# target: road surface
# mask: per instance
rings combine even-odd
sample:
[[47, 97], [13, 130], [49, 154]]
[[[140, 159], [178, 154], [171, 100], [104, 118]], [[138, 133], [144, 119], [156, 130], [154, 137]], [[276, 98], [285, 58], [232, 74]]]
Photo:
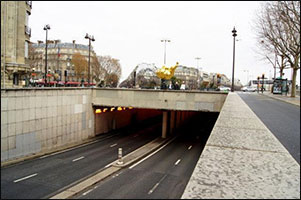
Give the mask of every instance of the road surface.
[[238, 93], [239, 95], [259, 118], [275, 136], [289, 152], [296, 161], [300, 164], [300, 107], [295, 105], [271, 98], [263, 95], [259, 95], [256, 93]]

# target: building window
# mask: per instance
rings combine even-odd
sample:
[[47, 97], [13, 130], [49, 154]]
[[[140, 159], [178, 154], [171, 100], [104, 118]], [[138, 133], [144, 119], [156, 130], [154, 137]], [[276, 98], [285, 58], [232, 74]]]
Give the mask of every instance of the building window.
[[18, 85], [19, 83], [19, 77], [17, 73], [13, 73], [13, 83], [14, 85]]
[[28, 43], [29, 42], [25, 41], [25, 56], [24, 54], [25, 58], [28, 58]]
[[29, 22], [29, 14], [30, 13], [26, 12], [25, 19], [25, 25], [28, 26]]

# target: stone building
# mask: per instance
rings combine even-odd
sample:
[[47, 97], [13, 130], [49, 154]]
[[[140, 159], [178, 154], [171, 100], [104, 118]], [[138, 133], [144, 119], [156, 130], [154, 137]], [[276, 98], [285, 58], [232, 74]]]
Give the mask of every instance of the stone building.
[[[77, 44], [74, 39], [72, 43], [63, 43], [59, 40], [48, 40], [47, 55], [47, 67], [50, 74], [52, 74], [51, 80], [64, 81], [79, 81], [75, 75], [74, 67], [71, 61], [72, 57], [75, 53], [79, 53], [85, 57], [88, 62], [89, 56], [89, 45]], [[42, 79], [45, 73], [45, 50], [46, 44], [42, 41], [38, 41], [38, 43], [32, 43], [30, 46], [30, 61], [29, 61], [31, 69], [35, 77], [31, 77], [37, 80]], [[90, 73], [91, 81], [92, 79], [92, 57], [96, 55], [91, 45], [90, 60], [91, 64]]]
[[18, 87], [22, 87], [23, 81], [27, 75], [29, 70], [29, 65], [27, 65], [25, 60], [28, 56], [28, 48], [30, 40], [31, 34], [31, 29], [28, 25], [29, 16], [31, 15], [32, 1], [1, 1], [1, 88]]
[[176, 69], [174, 75], [176, 78], [182, 80], [185, 85], [186, 85], [186, 89], [190, 89], [189, 90], [193, 89], [197, 89], [199, 84], [198, 85], [200, 77], [199, 70], [193, 67], [189, 67], [181, 65], [179, 65]]

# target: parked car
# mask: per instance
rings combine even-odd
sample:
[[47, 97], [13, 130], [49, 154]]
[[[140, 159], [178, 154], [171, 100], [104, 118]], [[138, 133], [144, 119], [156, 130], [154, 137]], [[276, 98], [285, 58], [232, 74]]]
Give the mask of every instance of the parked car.
[[254, 92], [258, 89], [257, 88], [248, 86], [246, 86], [242, 88], [242, 91], [245, 92]]

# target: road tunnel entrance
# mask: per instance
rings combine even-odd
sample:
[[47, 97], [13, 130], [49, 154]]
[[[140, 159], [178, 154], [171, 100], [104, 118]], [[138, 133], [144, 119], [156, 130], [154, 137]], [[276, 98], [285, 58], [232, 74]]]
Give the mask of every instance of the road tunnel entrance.
[[179, 130], [183, 130], [184, 127], [191, 129], [192, 126], [196, 131], [203, 132], [211, 132], [212, 129], [217, 119], [219, 112], [211, 112], [189, 111], [170, 110], [152, 109], [147, 109], [128, 107], [114, 107], [98, 106], [94, 107], [95, 119], [95, 136], [99, 135], [116, 131], [116, 130], [137, 128], [140, 127], [141, 129], [149, 127], [155, 124], [159, 125], [159, 130], [155, 129], [160, 132], [162, 138], [165, 138], [179, 132]]

